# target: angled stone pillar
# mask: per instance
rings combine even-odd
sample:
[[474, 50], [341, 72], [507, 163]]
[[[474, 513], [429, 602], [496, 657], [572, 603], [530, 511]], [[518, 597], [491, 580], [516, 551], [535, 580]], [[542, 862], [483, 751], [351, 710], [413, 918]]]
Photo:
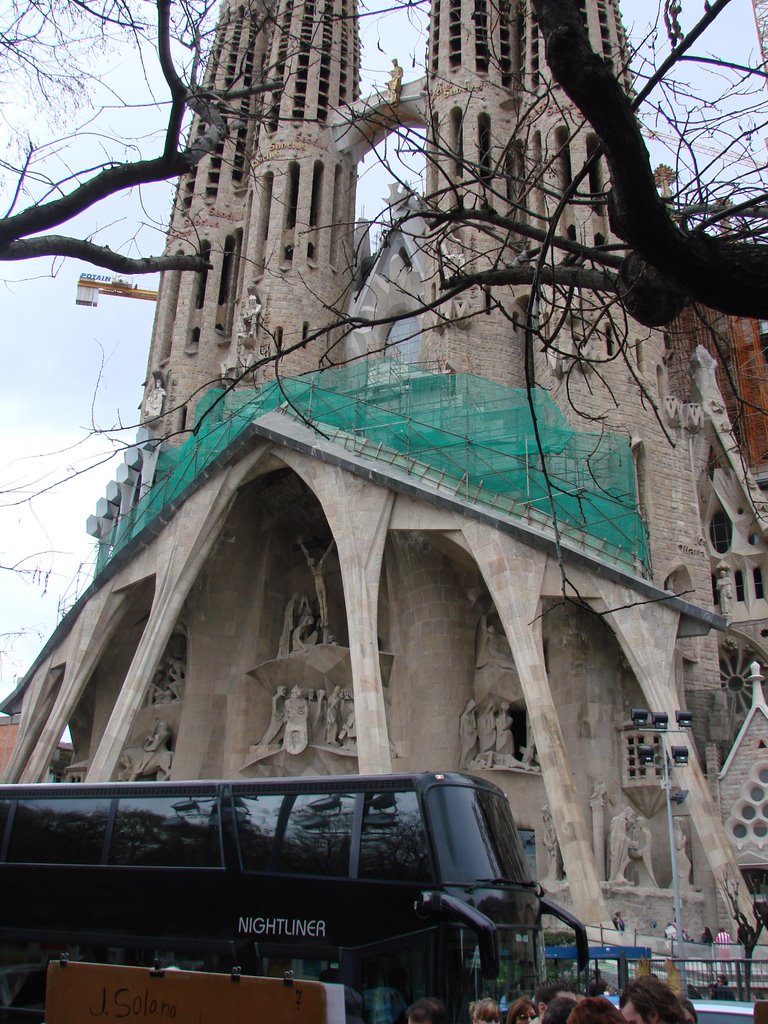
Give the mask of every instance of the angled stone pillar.
[[115, 774], [120, 756], [151, 679], [179, 617], [191, 588], [198, 577], [225, 522], [238, 488], [250, 474], [263, 453], [262, 448], [211, 481], [188, 499], [165, 527], [156, 541], [155, 563], [157, 567], [156, 586], [151, 611], [122, 688], [88, 772], [86, 781], [109, 781]]
[[576, 914], [589, 924], [608, 920], [593, 854], [591, 824], [587, 821], [586, 802], [579, 796], [545, 669], [540, 614], [540, 596], [547, 555], [524, 546], [509, 536], [482, 524], [465, 521], [462, 526], [464, 537], [491, 594], [511, 648], [519, 675], [553, 821], [555, 826]]
[[383, 774], [391, 771], [391, 758], [380, 667], [377, 631], [378, 598], [382, 561], [389, 520], [394, 500], [394, 493], [321, 462], [292, 453], [285, 453], [282, 457], [304, 480], [318, 498], [335, 539], [342, 576], [348, 628], [357, 733], [358, 768], [360, 774]]
[[[637, 606], [635, 593], [607, 580], [598, 580], [598, 585], [604, 605], [603, 615], [611, 626], [634, 673], [650, 710], [668, 712], [670, 729], [675, 729], [675, 710], [682, 708], [675, 684], [674, 660], [679, 614], [676, 610], [658, 602]], [[690, 811], [690, 817], [717, 883], [740, 878], [740, 871], [724, 829], [720, 815], [697, 758], [691, 755], [688, 766], [674, 768], [675, 778], [681, 788], [688, 790], [687, 804]], [[742, 882], [739, 887], [739, 895], [745, 912], [751, 920], [751, 906], [746, 898], [747, 886]], [[691, 733], [689, 743], [694, 741]]]
[[112, 592], [105, 588], [96, 592], [81, 611], [73, 630], [65, 643], [62, 660], [66, 661], [63, 681], [49, 715], [40, 728], [35, 728], [35, 707], [31, 711], [31, 715], [14, 752], [7, 774], [8, 779], [27, 783], [44, 781], [59, 740], [85, 688], [119, 621], [119, 617], [126, 595]]

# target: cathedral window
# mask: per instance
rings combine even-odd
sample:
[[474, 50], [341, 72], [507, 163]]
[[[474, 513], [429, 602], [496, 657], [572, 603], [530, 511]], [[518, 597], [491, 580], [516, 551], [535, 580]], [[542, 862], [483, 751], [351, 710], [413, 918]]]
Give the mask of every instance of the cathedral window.
[[710, 539], [713, 547], [719, 554], [724, 554], [730, 549], [733, 535], [733, 529], [732, 524], [728, 516], [722, 510], [718, 510], [712, 517], [709, 528]]
[[753, 568], [753, 580], [755, 596], [758, 599], [764, 599], [765, 594], [764, 589], [763, 575], [760, 567]]
[[200, 335], [200, 327], [195, 327], [191, 329], [185, 351], [188, 354], [195, 354], [199, 351]]
[[322, 190], [324, 166], [321, 161], [316, 161], [313, 169], [313, 173], [309, 223], [310, 227], [315, 227], [320, 223], [321, 215]]
[[506, 88], [512, 87], [512, 47], [510, 17], [510, 7], [509, 0], [500, 0], [499, 9], [499, 66], [501, 73], [501, 85]]
[[459, 107], [454, 107], [450, 112], [449, 116], [450, 122], [450, 147], [454, 157], [454, 169], [455, 173], [459, 178], [463, 177], [464, 165], [463, 111]]
[[441, 6], [440, 0], [433, 0], [432, 7], [431, 25], [432, 29], [430, 67], [433, 73], [436, 73], [438, 69], [440, 28]]
[[486, 113], [482, 113], [478, 115], [478, 157], [480, 180], [486, 184], [490, 183], [492, 176], [491, 127], [490, 116]]
[[461, 17], [461, 4], [460, 0], [449, 0], [449, 62], [451, 67], [457, 67], [461, 65], [461, 34], [462, 30]]
[[476, 71], [481, 72], [487, 72], [489, 64], [488, 25], [488, 13], [487, 0], [475, 0], [473, 16], [475, 35], [475, 55]]
[[391, 325], [387, 338], [387, 356], [406, 364], [418, 363], [420, 356], [420, 343], [421, 329], [419, 317], [407, 316]]
[[604, 185], [601, 160], [596, 155], [598, 148], [598, 141], [594, 135], [589, 135], [586, 142], [588, 159], [594, 160], [589, 169], [589, 189], [591, 196], [591, 207], [594, 212], [599, 213], [603, 212], [605, 204], [604, 193]]
[[570, 149], [569, 132], [565, 127], [558, 127], [555, 132], [555, 142], [557, 150], [556, 155], [556, 162], [558, 177], [558, 184], [561, 191], [564, 192], [568, 189], [572, 182], [572, 170]]
[[226, 303], [229, 299], [233, 277], [236, 244], [234, 236], [228, 236], [225, 240], [223, 253], [221, 273], [219, 285], [218, 304], [220, 306]]
[[209, 269], [207, 265], [210, 261], [211, 249], [211, 243], [207, 241], [203, 241], [200, 246], [199, 253], [200, 257], [206, 262], [206, 266], [198, 272], [196, 299], [196, 308], [201, 309], [204, 304], [208, 277]]
[[291, 161], [288, 166], [287, 200], [286, 205], [286, 228], [293, 229], [296, 224], [298, 207], [300, 171], [299, 165], [296, 161]]
[[742, 570], [736, 570], [734, 573], [735, 594], [737, 602], [745, 602], [745, 593], [744, 576]]

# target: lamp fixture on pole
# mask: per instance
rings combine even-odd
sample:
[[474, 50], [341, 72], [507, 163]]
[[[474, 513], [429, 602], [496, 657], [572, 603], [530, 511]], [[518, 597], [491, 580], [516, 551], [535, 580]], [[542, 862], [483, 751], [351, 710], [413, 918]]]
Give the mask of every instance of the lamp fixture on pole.
[[[666, 738], [669, 734], [669, 715], [665, 712], [652, 712], [645, 708], [634, 707], [630, 710], [632, 723], [637, 732], [655, 732], [658, 736], [658, 747], [650, 744], [638, 744], [637, 755], [640, 766], [657, 764], [657, 752], [660, 757], [663, 770], [663, 785], [666, 803], [668, 832], [673, 888], [675, 924], [679, 955], [679, 971], [683, 998], [687, 996], [687, 980], [685, 966], [685, 951], [683, 922], [672, 810], [672, 803], [681, 804], [688, 795], [687, 791], [678, 789], [672, 792], [669, 769], [671, 763], [678, 768], [689, 764], [689, 747], [680, 744], [670, 745], [667, 751]], [[681, 732], [692, 729], [693, 714], [686, 710], [675, 710], [675, 720], [678, 728], [670, 732]]]

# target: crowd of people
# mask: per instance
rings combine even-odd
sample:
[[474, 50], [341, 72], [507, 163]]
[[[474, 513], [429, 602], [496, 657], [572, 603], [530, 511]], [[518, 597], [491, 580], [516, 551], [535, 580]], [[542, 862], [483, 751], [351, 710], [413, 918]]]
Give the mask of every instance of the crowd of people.
[[[667, 984], [652, 975], [635, 978], [620, 995], [618, 1008], [598, 991], [585, 997], [577, 994], [572, 984], [566, 979], [555, 979], [539, 986], [531, 998], [521, 997], [513, 1001], [505, 1014], [497, 1002], [489, 997], [481, 999], [469, 1005], [469, 1024], [585, 1024], [697, 1024], [696, 1010], [690, 1000], [678, 997]], [[449, 1024], [447, 1008], [439, 999], [425, 998], [416, 1001], [406, 1011], [407, 1024]]]

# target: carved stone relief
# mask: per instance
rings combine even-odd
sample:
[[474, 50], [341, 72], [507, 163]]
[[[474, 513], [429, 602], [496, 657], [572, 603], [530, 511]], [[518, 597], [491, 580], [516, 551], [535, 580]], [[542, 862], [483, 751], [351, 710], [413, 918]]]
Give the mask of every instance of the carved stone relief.
[[510, 647], [497, 614], [493, 610], [479, 618], [476, 629], [476, 651], [473, 695], [467, 699], [458, 722], [460, 744], [459, 767], [464, 769], [485, 770], [501, 769], [529, 772], [539, 772], [534, 744], [526, 725], [525, 706], [519, 679]]
[[609, 881], [614, 884], [620, 884], [658, 887], [653, 870], [651, 858], [652, 837], [644, 818], [629, 807], [612, 819], [610, 829], [610, 874]]
[[543, 880], [550, 882], [563, 880], [564, 874], [562, 857], [556, 832], [549, 808], [545, 805], [542, 809], [542, 823], [543, 843], [547, 856], [547, 861]]
[[140, 778], [152, 778], [156, 781], [162, 781], [170, 778], [173, 754], [170, 748], [172, 737], [170, 726], [165, 720], [157, 719], [153, 732], [147, 735], [141, 746], [126, 746], [120, 756], [118, 780], [130, 782]]
[[[334, 644], [317, 643], [307, 649], [262, 663], [248, 672], [254, 685], [249, 702], [254, 710], [254, 718], [261, 723], [256, 735], [259, 739], [247, 750], [241, 770], [246, 772], [256, 764], [278, 754], [283, 765], [286, 758], [301, 757], [301, 770], [309, 770], [313, 752], [324, 757], [318, 764], [327, 764], [327, 754], [351, 759], [357, 757], [357, 734], [350, 652], [349, 648]], [[394, 656], [380, 651], [379, 660], [385, 703], [385, 713], [389, 713], [388, 688]], [[392, 756], [397, 757], [396, 751], [391, 747]]]
[[286, 686], [279, 686], [272, 699], [272, 715], [267, 729], [259, 741], [250, 748], [251, 762], [282, 751], [295, 756], [300, 754], [309, 746], [348, 756], [356, 756], [357, 748], [354, 702], [352, 690], [336, 685], [329, 694], [325, 689], [303, 689], [295, 685], [288, 694]]

